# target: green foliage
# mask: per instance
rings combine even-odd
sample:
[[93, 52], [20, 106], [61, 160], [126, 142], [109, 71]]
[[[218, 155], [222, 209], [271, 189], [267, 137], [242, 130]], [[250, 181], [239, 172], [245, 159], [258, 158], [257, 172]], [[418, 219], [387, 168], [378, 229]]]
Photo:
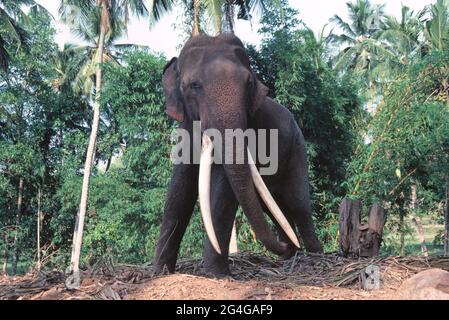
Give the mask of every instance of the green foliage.
[[421, 183], [427, 186], [434, 185], [437, 179], [440, 183], [444, 181], [448, 166], [448, 143], [449, 127], [445, 120], [448, 116], [447, 95], [443, 84], [449, 64], [448, 55], [444, 52], [438, 52], [428, 56], [418, 63], [412, 66], [407, 74], [399, 78], [386, 89], [384, 98], [365, 131], [364, 139], [371, 142], [360, 141], [358, 152], [351, 165], [350, 189], [354, 195], [370, 195], [372, 201], [380, 199], [393, 202], [402, 192], [408, 191], [411, 183]]
[[[449, 166], [449, 126], [446, 120], [449, 115], [449, 107], [448, 93], [444, 86], [449, 64], [449, 55], [445, 52], [434, 52], [412, 64], [408, 71], [385, 88], [383, 99], [365, 130], [358, 147], [357, 152], [350, 165], [350, 174], [347, 182], [351, 195], [362, 199], [366, 203], [381, 202], [390, 208], [390, 213], [396, 215], [405, 215], [410, 212], [406, 209], [411, 200], [410, 190], [412, 185], [418, 186], [420, 198], [419, 209], [431, 212], [444, 196]], [[395, 223], [388, 225], [390, 229], [399, 228]]]
[[[163, 96], [160, 78], [165, 61], [162, 57], [155, 56], [143, 50], [132, 50], [123, 56], [122, 65], [111, 63], [104, 66], [103, 106], [102, 121], [98, 143], [97, 159], [100, 165], [92, 180], [89, 196], [89, 206], [83, 250], [84, 259], [96, 261], [101, 258], [133, 263], [142, 263], [151, 259], [155, 249], [165, 195], [165, 191], [169, 177], [171, 165], [169, 160], [170, 142], [170, 134], [174, 124], [167, 119], [163, 106]], [[69, 246], [71, 238], [66, 236], [73, 225], [73, 218], [77, 211], [81, 178], [78, 174], [70, 174], [64, 177], [64, 182], [56, 197], [61, 204], [59, 221], [57, 221], [59, 240]]]

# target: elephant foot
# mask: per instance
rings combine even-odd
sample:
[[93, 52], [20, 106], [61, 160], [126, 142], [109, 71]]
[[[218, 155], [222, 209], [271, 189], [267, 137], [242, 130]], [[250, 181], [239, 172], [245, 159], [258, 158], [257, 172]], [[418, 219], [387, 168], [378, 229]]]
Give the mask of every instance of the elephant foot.
[[315, 241], [306, 242], [305, 245], [307, 252], [319, 254], [321, 254], [324, 252], [323, 249], [323, 248], [319, 240], [315, 240]]
[[232, 279], [232, 276], [229, 270], [228, 271], [216, 270], [207, 270], [206, 268], [205, 272], [206, 276], [217, 279]]
[[225, 265], [204, 265], [205, 273], [210, 276], [221, 279], [224, 278], [232, 276], [228, 265], [224, 266]]
[[175, 273], [175, 266], [169, 266], [168, 264], [164, 264], [156, 263], [153, 270], [153, 276], [166, 275]]
[[212, 257], [214, 258], [209, 258], [205, 257], [203, 263], [203, 267], [207, 275], [217, 278], [223, 278], [231, 276], [231, 274], [227, 257], [217, 256]]
[[282, 254], [280, 256], [281, 260], [288, 260], [293, 257], [296, 253], [296, 252], [300, 250], [295, 246], [292, 244], [288, 244], [287, 250]]

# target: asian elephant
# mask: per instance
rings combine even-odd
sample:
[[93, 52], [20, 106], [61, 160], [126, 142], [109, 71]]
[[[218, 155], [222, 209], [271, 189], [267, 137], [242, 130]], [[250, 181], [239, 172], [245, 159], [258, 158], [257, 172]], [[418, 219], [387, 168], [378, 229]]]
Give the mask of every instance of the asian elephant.
[[[241, 41], [233, 34], [222, 34], [216, 37], [201, 35], [188, 40], [178, 58], [173, 58], [166, 66], [163, 73], [163, 85], [166, 101], [166, 114], [180, 122], [180, 127], [190, 133], [193, 141], [193, 121], [201, 121], [201, 133], [212, 128], [224, 134], [226, 129], [278, 130], [278, 171], [274, 174], [261, 177], [256, 167], [248, 162], [250, 155], [246, 154], [243, 163], [203, 164], [203, 157], [210, 158], [213, 144], [207, 135], [203, 134], [203, 147], [200, 164], [183, 163], [174, 165], [166, 199], [163, 218], [154, 263], [156, 272], [168, 271], [174, 272], [180, 243], [192, 214], [198, 197], [207, 234], [203, 255], [204, 261], [203, 265], [207, 272], [216, 276], [229, 275], [228, 249], [233, 223], [238, 205], [240, 205], [258, 239], [269, 250], [276, 254], [287, 258], [292, 256], [299, 245], [294, 230], [297, 226], [305, 249], [311, 252], [322, 252], [322, 247], [315, 233], [310, 203], [305, 140], [291, 113], [284, 107], [267, 97], [267, 87], [260, 82], [250, 68], [249, 59]], [[264, 216], [264, 212], [272, 218], [279, 230], [280, 241], [276, 236]], [[237, 148], [225, 152], [237, 152]], [[259, 167], [259, 158], [254, 161]]]

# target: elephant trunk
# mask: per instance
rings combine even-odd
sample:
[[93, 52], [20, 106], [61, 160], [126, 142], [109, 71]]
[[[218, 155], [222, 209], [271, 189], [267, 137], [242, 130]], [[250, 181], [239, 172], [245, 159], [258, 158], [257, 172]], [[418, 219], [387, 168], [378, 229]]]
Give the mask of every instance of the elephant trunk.
[[[257, 237], [264, 245], [269, 250], [276, 254], [281, 255], [285, 253], [288, 247], [286, 243], [279, 242], [264, 217], [262, 208], [256, 192], [256, 188], [272, 213], [295, 245], [300, 246], [294, 232], [272, 197], [265, 185], [253, 162], [249, 150], [247, 156], [250, 161], [245, 160], [244, 164], [224, 164], [225, 171], [233, 191], [238, 201], [249, 221]], [[199, 191], [200, 205], [204, 223], [210, 242], [219, 255], [221, 251], [213, 228], [210, 204], [210, 178], [213, 146], [211, 140], [207, 135], [203, 135], [203, 145], [200, 164]]]
[[224, 168], [229, 181], [235, 195], [241, 207], [256, 235], [256, 238], [262, 242], [267, 249], [276, 254], [281, 255], [287, 251], [287, 244], [283, 242], [279, 242], [271, 228], [269, 226], [263, 214], [263, 210], [261, 206], [252, 180], [250, 168], [248, 164], [225, 164]]

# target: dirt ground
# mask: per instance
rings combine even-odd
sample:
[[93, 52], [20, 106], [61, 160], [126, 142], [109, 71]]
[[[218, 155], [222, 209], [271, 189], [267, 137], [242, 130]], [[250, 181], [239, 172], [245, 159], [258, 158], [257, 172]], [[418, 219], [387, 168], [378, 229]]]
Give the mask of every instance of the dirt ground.
[[[183, 260], [177, 266], [177, 274], [154, 276], [151, 265], [136, 266], [126, 265], [106, 265], [83, 271], [81, 286], [78, 290], [67, 290], [64, 283], [65, 275], [57, 271], [48, 271], [17, 277], [0, 276], [0, 299], [65, 300], [81, 299], [120, 300], [292, 300], [314, 300], [318, 299], [337, 300], [394, 299], [395, 293], [404, 281], [420, 271], [434, 267], [449, 270], [449, 258], [394, 257], [371, 259], [357, 259], [345, 258], [334, 254], [320, 255], [308, 255], [300, 254], [287, 261], [274, 261], [267, 257], [242, 254], [230, 258], [232, 277], [217, 279], [207, 276], [202, 268], [200, 260]], [[381, 286], [376, 290], [365, 290], [364, 285], [368, 266], [376, 266]]]

